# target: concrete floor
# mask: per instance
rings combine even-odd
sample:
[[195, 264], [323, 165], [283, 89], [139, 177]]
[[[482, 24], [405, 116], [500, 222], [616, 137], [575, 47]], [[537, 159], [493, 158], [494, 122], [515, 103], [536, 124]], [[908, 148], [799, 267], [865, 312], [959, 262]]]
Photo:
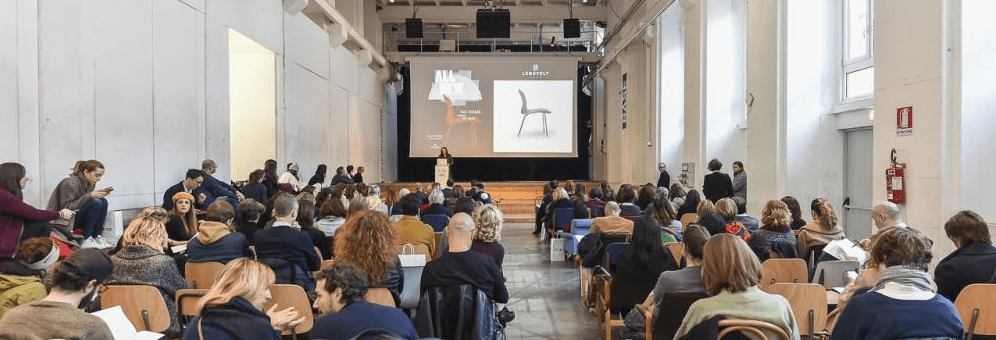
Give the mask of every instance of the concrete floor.
[[531, 234], [534, 227], [533, 223], [507, 223], [503, 225], [502, 242], [506, 253], [503, 264], [503, 269], [510, 298], [507, 307], [516, 313], [516, 318], [506, 326], [507, 339], [599, 339], [596, 329], [596, 317], [580, 303], [578, 268], [565, 262], [549, 262], [549, 247], [540, 243], [539, 238]]

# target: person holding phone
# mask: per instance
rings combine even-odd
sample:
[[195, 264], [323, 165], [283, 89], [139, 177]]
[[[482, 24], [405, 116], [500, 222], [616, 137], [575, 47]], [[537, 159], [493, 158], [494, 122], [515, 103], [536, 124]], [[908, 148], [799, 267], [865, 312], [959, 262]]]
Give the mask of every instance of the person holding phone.
[[77, 161], [70, 175], [59, 183], [53, 192], [48, 205], [48, 210], [70, 209], [76, 211], [75, 219], [61, 220], [55, 223], [63, 225], [68, 229], [64, 231], [68, 235], [76, 227], [82, 228], [83, 240], [81, 247], [86, 248], [109, 248], [115, 246], [102, 237], [103, 227], [108, 209], [108, 204], [106, 197], [115, 189], [110, 186], [100, 189], [95, 189], [95, 185], [101, 180], [105, 171], [104, 166], [101, 162], [92, 159]]

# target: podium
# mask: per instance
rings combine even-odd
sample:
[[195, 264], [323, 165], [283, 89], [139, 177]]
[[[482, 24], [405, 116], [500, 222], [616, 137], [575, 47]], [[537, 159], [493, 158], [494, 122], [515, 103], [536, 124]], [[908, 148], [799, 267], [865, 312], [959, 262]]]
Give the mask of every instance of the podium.
[[445, 184], [450, 177], [450, 168], [448, 162], [446, 158], [437, 158], [437, 162], [435, 166], [434, 176], [434, 180], [436, 183]]

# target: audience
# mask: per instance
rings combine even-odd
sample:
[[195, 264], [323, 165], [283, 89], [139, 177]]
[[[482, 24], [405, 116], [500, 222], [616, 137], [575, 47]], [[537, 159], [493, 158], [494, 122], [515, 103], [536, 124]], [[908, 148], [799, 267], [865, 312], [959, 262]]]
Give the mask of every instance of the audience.
[[602, 200], [603, 196], [602, 190], [597, 186], [593, 186], [589, 191], [588, 196], [588, 200], [584, 202], [590, 213], [590, 218], [602, 217], [605, 215], [604, 211], [604, 207], [606, 202]]
[[733, 217], [733, 221], [740, 222], [749, 232], [753, 232], [757, 230], [761, 222], [756, 218], [748, 215], [746, 211], [746, 200], [743, 198], [734, 196], [732, 199], [736, 206], [737, 210], [737, 215]]
[[601, 232], [604, 234], [625, 234], [627, 237], [632, 236], [634, 228], [634, 221], [620, 217], [620, 206], [615, 202], [608, 202], [605, 206], [605, 210], [606, 216], [593, 219], [592, 225], [589, 230], [589, 234], [593, 234], [597, 232]]
[[438, 189], [433, 189], [428, 197], [429, 203], [428, 207], [422, 212], [422, 215], [444, 215], [448, 217], [453, 216], [449, 209], [443, 204], [445, 199], [442, 191]]
[[655, 187], [648, 183], [649, 184], [641, 186], [638, 192], [638, 196], [634, 204], [642, 211], [646, 211], [653, 202], [657, 197], [657, 192]]
[[697, 225], [701, 226], [707, 230], [710, 235], [717, 235], [722, 233], [726, 233], [726, 223], [718, 214], [714, 213], [708, 213], [700, 218], [695, 222], [689, 225]]
[[113, 339], [112, 333], [102, 319], [81, 310], [87, 306], [98, 293], [101, 285], [111, 276], [114, 269], [114, 263], [104, 252], [93, 249], [83, 249], [75, 252], [55, 266], [51, 274], [51, 290], [44, 299], [18, 306], [8, 311], [0, 321], [0, 338], [5, 339]]
[[312, 241], [308, 234], [300, 230], [300, 226], [294, 224], [298, 214], [298, 203], [294, 196], [286, 193], [279, 193], [273, 198], [274, 207], [272, 213], [275, 219], [270, 227], [257, 231], [254, 236], [257, 258], [271, 267], [275, 272], [277, 283], [291, 283], [299, 285], [307, 291], [314, 291], [314, 281], [306, 273], [310, 271], [317, 271], [320, 267], [321, 259], [313, 248]]
[[249, 242], [243, 234], [236, 232], [232, 224], [234, 220], [234, 208], [225, 201], [216, 201], [209, 206], [206, 213], [206, 220], [202, 222], [198, 234], [187, 245], [187, 261], [196, 263], [203, 262], [219, 262], [225, 264], [237, 258], [253, 256], [249, 248]]
[[[263, 183], [264, 177], [266, 173], [262, 169], [258, 169], [251, 172], [243, 190], [244, 196], [249, 199], [252, 199], [259, 203], [265, 205], [269, 196], [267, 194], [266, 187]], [[239, 208], [240, 213], [243, 211]]]
[[314, 202], [306, 199], [298, 199], [298, 215], [296, 219], [297, 224], [303, 232], [307, 233], [311, 241], [313, 247], [317, 248], [321, 254], [323, 259], [327, 259], [331, 258], [330, 238], [323, 231], [316, 228], [315, 225], [316, 221], [315, 216], [315, 207]]
[[620, 187], [616, 196], [616, 202], [619, 203], [620, 211], [619, 215], [629, 217], [642, 215], [642, 209], [635, 204], [636, 194], [632, 187], [624, 184]]
[[244, 236], [246, 237], [248, 243], [251, 245], [255, 245], [253, 237], [260, 228], [260, 223], [261, 217], [266, 208], [264, 204], [258, 202], [251, 198], [248, 198], [240, 203], [240, 218], [236, 224], [236, 230]]
[[979, 283], [991, 283], [996, 272], [996, 248], [992, 244], [988, 223], [974, 211], [964, 210], [955, 214], [945, 223], [944, 228], [947, 237], [953, 242], [957, 249], [939, 262], [935, 269], [935, 277], [938, 293], [953, 302], [964, 287], [970, 284]]
[[74, 220], [70, 221], [65, 231], [71, 231], [76, 228], [82, 229], [83, 241], [81, 245], [84, 248], [110, 248], [114, 245], [102, 236], [104, 223], [108, 209], [108, 204], [106, 197], [115, 189], [111, 187], [95, 190], [96, 183], [100, 181], [105, 172], [103, 164], [96, 160], [80, 160], [75, 164], [69, 177], [64, 179], [57, 185], [50, 198], [47, 209], [53, 211], [68, 209], [76, 211]]
[[435, 253], [434, 231], [432, 227], [419, 220], [416, 216], [418, 214], [419, 204], [418, 198], [414, 195], [404, 196], [399, 204], [401, 207], [402, 218], [393, 223], [393, 229], [397, 239], [395, 240], [396, 244], [419, 243], [426, 245], [430, 253]]
[[198, 302], [199, 316], [191, 320], [183, 337], [184, 340], [225, 339], [281, 340], [280, 332], [287, 328], [295, 327], [306, 319], [301, 313], [310, 313], [311, 311], [296, 311], [291, 307], [277, 311], [281, 306], [275, 305], [263, 313], [264, 304], [271, 299], [270, 287], [276, 282], [274, 272], [264, 264], [251, 259], [243, 258], [231, 261], [219, 272], [217, 281]]
[[661, 297], [666, 293], [706, 293], [702, 280], [701, 269], [703, 254], [703, 248], [710, 235], [702, 226], [692, 225], [684, 232], [683, 251], [683, 256], [685, 260], [685, 267], [677, 270], [665, 271], [660, 274], [656, 284], [648, 299], [654, 302], [653, 315], [656, 320], [662, 305]]
[[[404, 339], [420, 339], [410, 319], [398, 309], [379, 305], [366, 301], [365, 297], [368, 287], [368, 274], [361, 269], [346, 261], [338, 262], [331, 267], [323, 270], [317, 274], [317, 298], [312, 306], [324, 316], [315, 322], [310, 338], [319, 339], [342, 340], [353, 339], [365, 331], [372, 329], [380, 329], [388, 331]], [[378, 211], [369, 214], [381, 215]]]
[[339, 199], [327, 199], [321, 206], [320, 212], [322, 217], [315, 223], [315, 227], [323, 232], [328, 237], [334, 237], [336, 232], [346, 221], [347, 211]]
[[201, 209], [205, 208], [204, 202], [208, 199], [207, 195], [201, 187], [204, 177], [204, 172], [197, 169], [188, 169], [184, 180], [168, 188], [164, 194], [162, 208], [168, 211], [173, 209], [173, 202], [172, 198], [179, 192], [185, 192], [192, 195], [195, 199], [193, 203], [194, 208]]
[[14, 256], [19, 242], [23, 234], [29, 234], [47, 237], [46, 229], [40, 232], [32, 230], [25, 230], [25, 221], [49, 221], [61, 218], [67, 220], [73, 217], [73, 210], [63, 209], [55, 211], [38, 210], [24, 202], [22, 191], [27, 183], [26, 169], [19, 163], [2, 163], [0, 167], [0, 258], [9, 258]]
[[310, 178], [307, 184], [309, 186], [313, 186], [317, 188], [321, 188], [324, 187], [325, 179], [327, 171], [327, 165], [323, 164], [318, 165], [314, 175]]
[[186, 244], [191, 237], [198, 232], [198, 223], [196, 213], [193, 208], [194, 196], [186, 192], [179, 192], [172, 196], [173, 203], [173, 207], [169, 212], [169, 220], [166, 224], [167, 235], [173, 244]]
[[504, 248], [500, 242], [504, 216], [498, 207], [490, 204], [486, 204], [477, 208], [473, 213], [473, 217], [475, 224], [475, 230], [471, 247], [473, 251], [493, 257], [500, 270], [501, 269], [505, 252]]
[[791, 221], [789, 212], [786, 205], [779, 200], [768, 200], [764, 206], [761, 219], [762, 225], [755, 233], [748, 235], [745, 239], [758, 257], [759, 260], [763, 262], [769, 258], [771, 253], [777, 253], [783, 258], [795, 258], [799, 257], [796, 248], [796, 238], [789, 225]]
[[[278, 192], [279, 188], [278, 178], [277, 171], [277, 162], [272, 159], [268, 159], [264, 164], [264, 174], [262, 182], [266, 188], [266, 196], [267, 200]], [[265, 205], [269, 205], [269, 202], [264, 203], [266, 200], [259, 202]]]
[[345, 168], [340, 166], [336, 168], [336, 173], [331, 180], [331, 184], [337, 184], [341, 183], [346, 184], [350, 184], [355, 183], [353, 179], [348, 176], [345, 170]]
[[[675, 340], [689, 332], [695, 326], [717, 315], [733, 318], [764, 321], [779, 327], [787, 333], [791, 339], [800, 339], [798, 327], [790, 305], [784, 297], [764, 292], [758, 287], [762, 272], [761, 263], [742, 239], [733, 235], [722, 233], [711, 236], [704, 246], [701, 273], [705, 290], [711, 297], [701, 299], [691, 305], [675, 336]], [[778, 339], [776, 335], [765, 330], [765, 335], [770, 339]]]
[[[368, 200], [368, 204], [372, 210], [380, 211], [385, 214], [389, 214], [389, 210], [387, 205], [383, 201], [381, 198], [381, 191], [380, 186], [372, 184], [368, 186], [368, 192], [367, 196]], [[363, 167], [358, 168], [362, 169]], [[374, 203], [376, 204], [369, 204]]]
[[813, 222], [807, 225], [798, 231], [796, 240], [798, 255], [808, 259], [811, 250], [819, 250], [815, 257], [819, 257], [823, 247], [831, 241], [845, 239], [845, 235], [842, 226], [839, 225], [837, 215], [831, 202], [821, 198], [818, 198], [811, 203], [811, 207], [813, 218]]
[[678, 218], [679, 220], [683, 219], [683, 215], [689, 213], [693, 214], [697, 214], [697, 210], [699, 205], [701, 201], [700, 195], [698, 191], [693, 189], [688, 191], [688, 192], [685, 196], [681, 205], [679, 205], [678, 212]]
[[873, 288], [864, 292], [857, 292], [841, 313], [830, 339], [960, 339], [963, 334], [963, 324], [952, 302], [932, 291], [933, 281], [926, 271], [932, 257], [931, 242], [917, 231], [910, 228], [887, 228], [871, 239], [871, 256], [869, 261], [878, 267], [881, 273]]
[[[726, 232], [732, 234], [742, 237], [745, 241], [749, 240], [751, 235], [753, 232], [748, 229], [741, 223], [735, 220], [737, 213], [736, 203], [730, 198], [722, 198], [714, 205], [714, 211], [724, 219]], [[700, 202], [700, 207], [708, 206], [708, 201]]]
[[300, 181], [299, 173], [299, 165], [293, 162], [288, 164], [286, 170], [278, 179], [278, 187], [288, 193], [295, 194], [306, 186]]
[[802, 218], [800, 205], [796, 198], [792, 196], [785, 196], [780, 199], [788, 206], [791, 213], [792, 222], [790, 226], [794, 230], [798, 230], [805, 226], [808, 223]]
[[452, 210], [454, 214], [461, 212], [472, 215], [475, 209], [480, 205], [472, 199], [468, 197], [461, 197], [456, 199]]
[[685, 199], [686, 193], [685, 189], [678, 183], [673, 183], [670, 187], [667, 197], [668, 200], [677, 207], [679, 207], [683, 205]]
[[42, 281], [49, 268], [56, 263], [60, 254], [60, 249], [53, 241], [47, 238], [37, 237], [39, 238], [29, 238], [19, 244], [14, 260], [0, 262], [0, 319], [10, 309], [23, 304], [43, 299], [46, 295], [46, 288]]
[[239, 205], [239, 201], [245, 198], [242, 193], [228, 183], [218, 180], [212, 176], [217, 170], [217, 165], [212, 159], [205, 159], [202, 163], [202, 169], [204, 176], [202, 186], [203, 190], [207, 193], [209, 199], [202, 203], [205, 207], [213, 203], [217, 199], [223, 198], [235, 209], [237, 217], [237, 210]]
[[486, 255], [471, 251], [473, 233], [475, 229], [473, 220], [470, 215], [463, 213], [456, 213], [450, 221], [448, 227], [449, 248], [447, 253], [443, 254], [440, 258], [427, 263], [423, 271], [421, 281], [421, 292], [430, 287], [451, 286], [469, 284], [486, 293], [491, 300], [498, 303], [508, 303], [509, 295], [505, 285], [501, 270], [492, 258]]
[[132, 221], [124, 232], [121, 250], [114, 254], [111, 258], [114, 264], [113, 277], [107, 281], [111, 284], [133, 284], [154, 286], [158, 288], [170, 312], [170, 325], [165, 333], [172, 338], [180, 335], [180, 327], [177, 319], [174, 299], [177, 290], [187, 288], [186, 282], [181, 275], [173, 258], [163, 253], [163, 249], [167, 247], [168, 240], [163, 221], [152, 215], [167, 216], [166, 212], [158, 207], [150, 207], [145, 209], [145, 214], [141, 214]]
[[[627, 286], [639, 294], [623, 294], [634, 298], [640, 299], [652, 290], [661, 273], [678, 269], [677, 261], [670, 252], [665, 250], [660, 239], [661, 231], [655, 220], [647, 216], [642, 216], [635, 221], [631, 241], [621, 253], [611, 266], [613, 280], [620, 280], [617, 282], [626, 282]], [[613, 296], [613, 298], [625, 298], [621, 296]], [[639, 299], [631, 304], [639, 303]]]
[[552, 202], [548, 205], [546, 213], [544, 217], [545, 228], [549, 231], [561, 230], [563, 225], [558, 226], [554, 225], [554, 218], [556, 214], [556, 209], [574, 209], [574, 203], [570, 200], [566, 190], [563, 188], [557, 188], [552, 193]]
[[673, 241], [677, 242], [682, 240], [682, 226], [679, 220], [675, 218], [676, 212], [671, 202], [666, 199], [666, 196], [657, 197], [649, 208], [649, 214], [665, 231], [673, 236]]
[[353, 178], [354, 183], [364, 183], [363, 176], [361, 175], [365, 172], [365, 168], [362, 166], [360, 166], [356, 168], [357, 173], [354, 175], [352, 175], [352, 180]]
[[704, 215], [710, 213], [714, 213], [715, 211], [714, 203], [709, 200], [701, 200], [696, 208], [696, 213], [700, 218]]
[[336, 263], [350, 262], [365, 272], [366, 280], [373, 287], [384, 287], [390, 290], [396, 305], [400, 303], [400, 296], [404, 283], [404, 277], [400, 260], [393, 248], [396, 243], [387, 215], [374, 211], [367, 210], [352, 216], [338, 231], [335, 236], [336, 242], [334, 259]]

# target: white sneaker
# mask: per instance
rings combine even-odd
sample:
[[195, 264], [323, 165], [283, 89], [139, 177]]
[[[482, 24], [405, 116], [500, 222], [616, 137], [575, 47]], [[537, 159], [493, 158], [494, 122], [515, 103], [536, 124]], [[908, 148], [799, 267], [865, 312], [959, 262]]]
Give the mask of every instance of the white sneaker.
[[98, 249], [102, 247], [102, 244], [94, 238], [91, 237], [86, 239], [82, 242], [81, 248], [98, 248]]
[[113, 248], [115, 245], [111, 243], [101, 235], [99, 235], [94, 239], [102, 246], [99, 248]]

